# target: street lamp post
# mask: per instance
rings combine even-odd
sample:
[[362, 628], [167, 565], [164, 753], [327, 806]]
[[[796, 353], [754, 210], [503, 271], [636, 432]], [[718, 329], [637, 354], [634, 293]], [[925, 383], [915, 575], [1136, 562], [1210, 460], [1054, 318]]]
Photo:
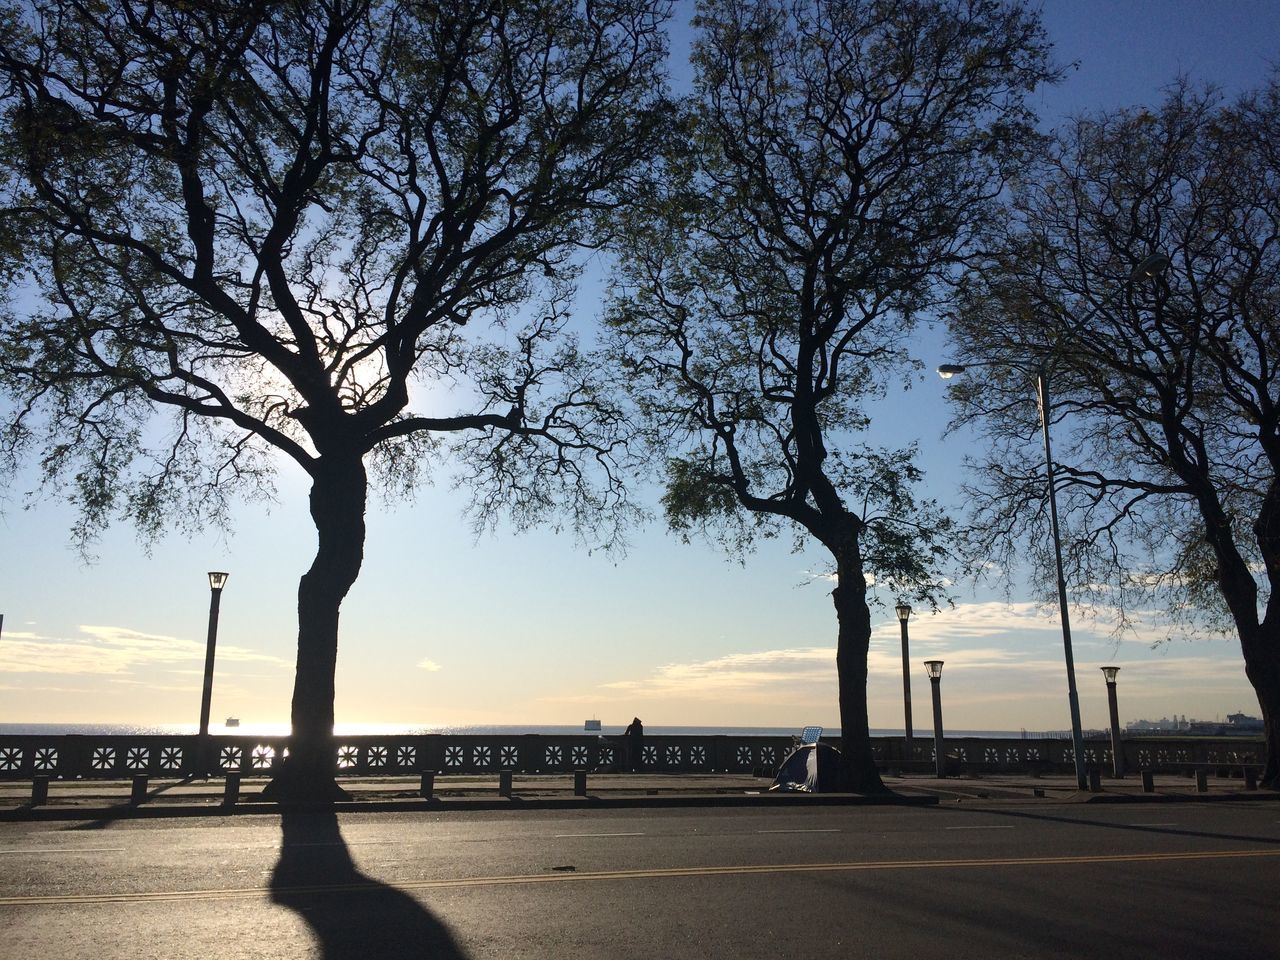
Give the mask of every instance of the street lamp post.
[[1063, 645], [1068, 684], [1068, 695], [1075, 771], [1079, 790], [1087, 790], [1087, 777], [1085, 767], [1082, 728], [1074, 663], [1056, 498], [1056, 490], [1050, 439], [1050, 404], [1046, 371], [1042, 368], [1036, 373], [1046, 465], [1047, 486], [1053, 543]]
[[946, 777], [945, 753], [940, 688], [940, 680], [943, 664], [942, 660], [929, 660], [924, 663], [932, 688], [932, 697], [934, 732], [936, 776], [941, 779]]
[[208, 773], [208, 741], [216, 641], [221, 592], [229, 576], [227, 572], [209, 571], [208, 578], [211, 594], [209, 613], [205, 664], [204, 669], [199, 730], [199, 738], [200, 773]]
[[912, 607], [904, 601], [900, 601], [894, 609], [900, 622], [904, 706], [905, 754], [907, 760], [913, 760], [913, 731], [909, 655], [908, 620], [912, 612]]
[[[1079, 789], [1087, 790], [1087, 779], [1084, 761], [1083, 738], [1074, 665], [1056, 498], [1056, 493], [1049, 427], [1051, 412], [1046, 366], [1040, 365], [1035, 371], [1046, 466], [1047, 489], [1054, 550], [1057, 585], [1068, 687], [1074, 765]], [[1130, 270], [1129, 281], [1150, 281], [1162, 273], [1172, 264], [1168, 256], [1155, 251]], [[944, 380], [968, 369], [963, 364], [942, 364], [936, 370]], [[993, 362], [970, 366], [994, 366]], [[1018, 367], [1016, 362], [1009, 365]]]
[[1100, 668], [1104, 674], [1107, 687], [1110, 720], [1113, 767], [1113, 776], [1118, 779], [1124, 777], [1125, 768], [1120, 735], [1116, 679], [1120, 666], [1104, 666]]
[[[1047, 486], [1054, 554], [1061, 627], [1067, 676], [1074, 765], [1079, 789], [1087, 789], [1087, 777], [1084, 762], [1083, 739], [1075, 672], [1056, 498], [1056, 494], [1050, 436], [1050, 403], [1047, 374], [1044, 367], [1036, 368], [1036, 383], [1046, 467]], [[968, 367], [960, 364], [942, 364], [936, 370], [943, 379], [949, 379], [957, 374], [965, 372]], [[994, 364], [972, 364], [971, 366], [990, 366]]]

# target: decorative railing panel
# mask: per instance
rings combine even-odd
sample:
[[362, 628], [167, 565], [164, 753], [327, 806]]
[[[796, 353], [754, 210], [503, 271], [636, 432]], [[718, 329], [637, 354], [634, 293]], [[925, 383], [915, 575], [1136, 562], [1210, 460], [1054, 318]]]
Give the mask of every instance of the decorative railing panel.
[[[524, 735], [520, 736], [405, 735], [335, 737], [334, 769], [340, 777], [412, 775], [427, 769], [443, 774], [564, 773], [576, 770], [670, 773], [774, 773], [793, 747], [792, 737], [645, 736], [637, 756], [626, 737]], [[203, 743], [194, 735], [120, 736], [59, 735], [55, 736], [0, 736], [0, 779], [28, 779], [41, 775], [65, 779], [123, 779], [139, 774], [178, 779], [206, 769], [212, 774], [270, 775], [288, 755], [288, 737], [212, 736]], [[1249, 738], [1154, 738], [1122, 741], [1127, 769], [1170, 772], [1203, 767], [1238, 767], [1263, 763], [1263, 741]], [[1070, 772], [1074, 766], [1071, 740], [947, 738], [944, 746], [952, 772]], [[872, 754], [883, 769], [928, 770], [934, 766], [933, 738], [873, 737]], [[1086, 740], [1085, 765], [1110, 770], [1112, 760], [1109, 740]], [[838, 747], [838, 737], [823, 739]]]

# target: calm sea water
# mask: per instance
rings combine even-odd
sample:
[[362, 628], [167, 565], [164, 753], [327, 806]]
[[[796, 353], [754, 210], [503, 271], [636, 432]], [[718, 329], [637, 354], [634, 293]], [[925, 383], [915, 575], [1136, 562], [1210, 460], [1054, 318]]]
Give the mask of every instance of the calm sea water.
[[[338, 723], [334, 733], [339, 736], [404, 734], [411, 735], [435, 734], [516, 736], [530, 734], [555, 735], [573, 735], [585, 733], [582, 725], [446, 725]], [[193, 734], [197, 732], [197, 723], [145, 725], [77, 723], [0, 723], [0, 735], [154, 735]], [[645, 726], [645, 732], [652, 735], [701, 736], [791, 736], [800, 733], [800, 727], [724, 727], [702, 726]], [[233, 729], [214, 724], [210, 728], [210, 733], [259, 736], [284, 736], [289, 734], [288, 724], [257, 724], [245, 722]], [[949, 737], [1016, 738], [1023, 735], [1023, 731], [987, 731], [947, 730]], [[870, 731], [875, 736], [902, 736], [903, 728], [881, 728]], [[622, 735], [625, 729], [623, 725], [602, 725], [601, 735]], [[915, 737], [932, 737], [932, 730], [916, 729]], [[823, 731], [829, 735], [839, 734], [836, 727]]]

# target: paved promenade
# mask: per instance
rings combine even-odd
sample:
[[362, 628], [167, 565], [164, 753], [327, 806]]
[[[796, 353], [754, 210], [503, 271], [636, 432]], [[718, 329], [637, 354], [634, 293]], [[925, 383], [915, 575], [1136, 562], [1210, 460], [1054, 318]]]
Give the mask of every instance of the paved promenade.
[[[511, 797], [500, 795], [497, 775], [437, 776], [431, 802], [421, 799], [417, 777], [354, 778], [342, 782], [354, 799], [339, 810], [505, 810], [589, 807], [738, 806], [884, 802], [880, 799], [843, 794], [804, 795], [769, 792], [770, 780], [743, 775], [599, 774], [588, 775], [586, 796], [575, 796], [572, 775], [514, 775]], [[1193, 776], [1156, 775], [1152, 794], [1144, 792], [1140, 775], [1117, 779], [1103, 778], [1099, 792], [1078, 791], [1074, 776], [995, 774], [980, 777], [885, 776], [885, 784], [901, 799], [912, 803], [962, 804], [1042, 801], [1059, 803], [1162, 802], [1217, 800], [1280, 800], [1280, 791], [1247, 789], [1240, 779], [1208, 777], [1205, 792], [1200, 792]], [[216, 778], [184, 781], [150, 780], [144, 802], [130, 806], [130, 781], [52, 781], [47, 803], [32, 809], [30, 781], [0, 782], [0, 816], [5, 819], [187, 816], [254, 813], [275, 808], [254, 801], [266, 780], [242, 780], [238, 802], [231, 809], [224, 805], [224, 781]]]

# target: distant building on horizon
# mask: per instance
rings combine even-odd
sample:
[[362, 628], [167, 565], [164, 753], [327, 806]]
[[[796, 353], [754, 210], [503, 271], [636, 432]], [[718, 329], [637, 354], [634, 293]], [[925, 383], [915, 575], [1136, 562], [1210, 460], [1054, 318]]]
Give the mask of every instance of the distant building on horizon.
[[1180, 719], [1175, 713], [1173, 718], [1163, 717], [1159, 720], [1153, 721], [1143, 719], [1132, 721], [1126, 724], [1126, 732], [1133, 733], [1180, 733], [1189, 731], [1190, 726], [1185, 715]]
[[1141, 719], [1127, 723], [1125, 729], [1127, 734], [1156, 735], [1238, 736], [1255, 736], [1264, 733], [1263, 720], [1240, 712], [1229, 714], [1226, 721], [1203, 721], [1175, 715], [1171, 718], [1164, 717], [1156, 721]]

